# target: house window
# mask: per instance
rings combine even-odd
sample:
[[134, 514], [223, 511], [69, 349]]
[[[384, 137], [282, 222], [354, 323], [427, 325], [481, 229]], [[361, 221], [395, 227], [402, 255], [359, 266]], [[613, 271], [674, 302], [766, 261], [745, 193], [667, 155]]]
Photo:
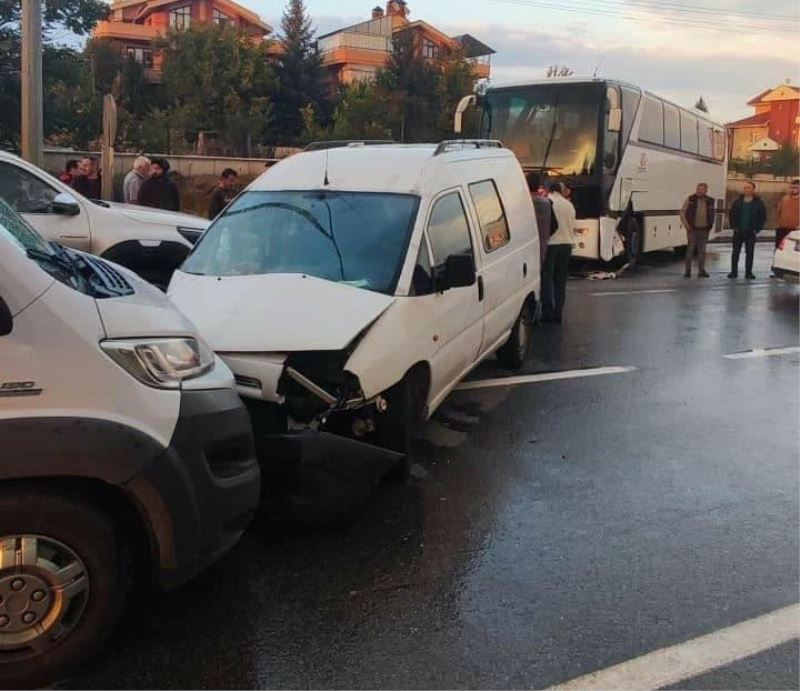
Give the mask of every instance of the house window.
[[169, 13], [169, 23], [170, 27], [181, 30], [189, 28], [191, 21], [191, 5], [186, 5], [184, 6], [172, 9]]
[[427, 59], [435, 59], [439, 57], [439, 49], [434, 42], [429, 39], [424, 38], [422, 42], [422, 49], [423, 57]]
[[225, 24], [231, 21], [229, 17], [217, 8], [214, 8], [212, 14], [214, 24]]
[[149, 69], [153, 68], [153, 59], [152, 50], [148, 48], [136, 47], [127, 47], [127, 55], [132, 58], [144, 68]]

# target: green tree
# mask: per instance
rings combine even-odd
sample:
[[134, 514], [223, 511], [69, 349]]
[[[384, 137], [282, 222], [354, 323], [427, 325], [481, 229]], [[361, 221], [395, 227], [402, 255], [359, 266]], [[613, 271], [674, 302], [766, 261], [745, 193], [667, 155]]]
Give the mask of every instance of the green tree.
[[169, 102], [165, 105], [173, 127], [189, 141], [195, 141], [200, 131], [212, 132], [229, 153], [248, 154], [253, 144], [262, 143], [267, 136], [272, 114], [272, 99], [276, 86], [274, 74], [268, 63], [266, 45], [255, 45], [231, 25], [196, 25], [187, 30], [171, 32], [155, 46], [163, 52], [162, 85], [164, 93], [169, 95]]
[[306, 106], [311, 105], [318, 117], [325, 121], [327, 108], [326, 98], [327, 90], [322, 60], [316, 44], [314, 27], [305, 7], [304, 0], [290, 0], [282, 18], [282, 34], [281, 38], [284, 51], [276, 70], [279, 84], [279, 97], [276, 101], [275, 116], [275, 134], [283, 144], [296, 142], [301, 136], [304, 129], [303, 110]]
[[[438, 99], [437, 107], [439, 115], [435, 134], [437, 139], [446, 139], [453, 137], [454, 118], [457, 105], [464, 96], [474, 93], [476, 86], [475, 72], [472, 65], [465, 57], [461, 51], [454, 51], [442, 57], [439, 67], [439, 83], [437, 91]], [[464, 131], [469, 132], [475, 129], [475, 124], [470, 120], [475, 118], [474, 110], [467, 114], [464, 125]]]
[[708, 107], [705, 101], [703, 96], [701, 95], [695, 104], [694, 108], [704, 113], [709, 113]]

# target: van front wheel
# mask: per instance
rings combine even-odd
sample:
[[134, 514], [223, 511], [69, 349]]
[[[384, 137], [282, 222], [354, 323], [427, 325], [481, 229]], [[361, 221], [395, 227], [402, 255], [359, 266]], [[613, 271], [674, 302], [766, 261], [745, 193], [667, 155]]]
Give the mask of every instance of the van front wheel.
[[0, 686], [17, 688], [50, 684], [74, 670], [96, 652], [107, 639], [120, 615], [126, 594], [125, 581], [112, 525], [106, 518], [82, 502], [49, 492], [17, 490], [0, 494], [0, 662]]
[[527, 359], [530, 351], [530, 336], [533, 317], [530, 305], [526, 302], [513, 328], [508, 341], [497, 351], [497, 358], [500, 364], [507, 368], [517, 370], [521, 368]]

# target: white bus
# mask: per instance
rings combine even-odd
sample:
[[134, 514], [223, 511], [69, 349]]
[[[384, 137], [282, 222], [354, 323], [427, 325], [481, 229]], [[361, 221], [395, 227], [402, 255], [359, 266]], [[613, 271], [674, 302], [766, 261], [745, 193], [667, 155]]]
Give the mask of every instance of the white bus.
[[641, 252], [685, 248], [688, 238], [678, 215], [683, 202], [701, 181], [709, 184], [709, 194], [718, 200], [718, 225], [724, 208], [727, 148], [724, 127], [698, 111], [685, 109], [631, 84], [609, 79], [561, 78], [488, 89], [483, 99], [480, 137], [500, 140], [518, 156], [533, 190], [557, 180], [570, 186], [579, 221], [574, 256], [609, 261], [618, 257], [634, 265]]

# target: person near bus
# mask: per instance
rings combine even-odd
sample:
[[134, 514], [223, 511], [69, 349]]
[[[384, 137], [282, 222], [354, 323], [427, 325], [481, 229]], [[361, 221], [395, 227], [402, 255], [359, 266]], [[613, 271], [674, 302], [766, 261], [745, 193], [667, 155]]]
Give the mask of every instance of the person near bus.
[[728, 277], [732, 279], [737, 278], [742, 246], [746, 251], [746, 279], [754, 280], [753, 268], [756, 242], [758, 233], [764, 228], [767, 220], [767, 211], [764, 202], [756, 193], [756, 186], [752, 181], [746, 181], [743, 186], [743, 192], [734, 202], [730, 211], [730, 225], [733, 230], [733, 243], [732, 270]]
[[542, 272], [542, 305], [543, 323], [561, 323], [566, 299], [566, 287], [569, 269], [569, 263], [574, 243], [574, 229], [576, 218], [576, 212], [572, 203], [563, 197], [560, 183], [551, 183], [549, 198], [553, 206], [553, 213], [557, 227], [554, 233], [550, 236]]
[[791, 184], [788, 193], [778, 202], [777, 209], [777, 223], [775, 243], [776, 250], [778, 249], [785, 238], [792, 232], [796, 230], [800, 230], [800, 180], [796, 179]]
[[66, 162], [65, 170], [59, 176], [59, 180], [63, 183], [72, 187], [74, 180], [79, 173], [79, 161], [76, 159], [71, 159]]
[[134, 161], [132, 168], [125, 177], [123, 183], [123, 201], [127, 204], [138, 204], [140, 190], [144, 181], [148, 179], [150, 171], [150, 160], [146, 157], [142, 156], [138, 156]]
[[235, 187], [238, 177], [237, 171], [231, 168], [226, 168], [222, 172], [219, 180], [211, 196], [208, 213], [208, 219], [213, 220], [219, 216], [223, 211], [237, 195]]
[[693, 258], [696, 252], [698, 259], [698, 278], [709, 278], [709, 274], [705, 271], [706, 252], [710, 232], [714, 225], [715, 219], [715, 200], [708, 196], [708, 183], [698, 183], [695, 194], [688, 197], [682, 206], [680, 214], [683, 225], [687, 232], [688, 242], [685, 264], [685, 278], [691, 278]]
[[142, 182], [137, 200], [139, 205], [171, 211], [180, 211], [180, 195], [176, 183], [171, 179], [169, 162], [163, 158], [152, 158], [150, 168], [150, 177]]

